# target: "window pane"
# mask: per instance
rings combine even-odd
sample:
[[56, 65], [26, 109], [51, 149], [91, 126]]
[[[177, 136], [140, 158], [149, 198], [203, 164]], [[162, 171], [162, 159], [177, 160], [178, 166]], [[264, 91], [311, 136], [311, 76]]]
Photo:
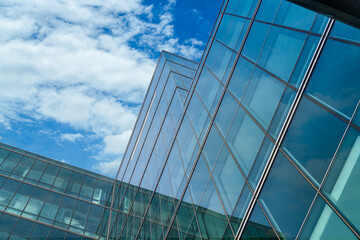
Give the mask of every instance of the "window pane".
[[265, 134], [261, 130], [250, 117], [246, 114], [242, 108], [239, 108], [237, 113], [231, 126], [228, 137], [225, 139], [246, 177], [247, 176], [251, 168], [260, 147]]
[[330, 34], [330, 36], [335, 37], [342, 39], [356, 42], [360, 43], [360, 30], [356, 28], [343, 23], [338, 21], [336, 21], [334, 25]]
[[298, 88], [299, 88], [300, 85], [305, 75], [307, 69], [308, 69], [309, 65], [317, 46], [320, 39], [320, 37], [311, 35], [309, 35], [301, 54], [290, 79], [289, 83]]
[[278, 232], [287, 239], [295, 239], [296, 236], [309, 208], [315, 196], [315, 190], [310, 185], [288, 160], [284, 156], [281, 152], [279, 152], [268, 176], [260, 195], [260, 202], [269, 218]]
[[346, 124], [336, 117], [305, 98], [303, 98], [291, 123], [284, 140], [282, 146], [291, 158], [298, 164], [304, 168], [303, 170], [318, 183], [320, 183], [329, 164], [344, 133], [345, 132]]
[[283, 0], [276, 16], [274, 23], [276, 24], [283, 25], [289, 27], [301, 29], [309, 32], [312, 25], [316, 15], [316, 14], [317, 13], [307, 9], [293, 3], [288, 2]]
[[264, 128], [267, 129], [278, 105], [284, 91], [285, 85], [265, 72], [258, 68], [256, 68], [250, 80], [242, 101], [244, 105], [249, 111]]
[[243, 49], [241, 53], [248, 58], [255, 62], [256, 62], [262, 48], [270, 27], [270, 25], [258, 22], [254, 22], [252, 26], [249, 34], [246, 40], [246, 42]]
[[252, 73], [254, 68], [254, 65], [249, 62], [242, 57], [240, 57], [237, 63], [230, 81], [228, 88], [235, 96], [240, 102], [242, 97], [242, 96], [245, 89]]
[[213, 177], [218, 189], [221, 198], [225, 207], [225, 209], [228, 215], [231, 215], [241, 191], [242, 188], [245, 182], [244, 178], [234, 160], [230, 154], [227, 148], [224, 146], [216, 163], [213, 172]]
[[77, 195], [80, 191], [81, 186], [84, 175], [77, 172], [73, 172], [67, 187], [66, 190], [66, 192], [70, 194], [74, 194]]
[[33, 227], [34, 223], [30, 221], [22, 219], [19, 219], [13, 231], [15, 233], [21, 234], [21, 235], [25, 236], [29, 236], [30, 233]]
[[265, 138], [264, 142], [263, 142], [258, 154], [249, 176], [248, 181], [253, 189], [256, 189], [256, 187], [259, 181], [265, 167], [266, 163], [267, 163], [270, 156], [272, 150], [274, 146], [273, 142], [270, 141], [269, 138], [265, 137]]
[[327, 194], [332, 201], [355, 226], [360, 230], [360, 208], [359, 210], [360, 200], [358, 194], [360, 187], [359, 181], [360, 177], [360, 132], [354, 128], [350, 128], [335, 160], [328, 177], [325, 182], [323, 191]]
[[206, 64], [223, 83], [225, 79], [227, 79], [228, 75], [233, 64], [235, 59], [235, 53], [217, 41], [213, 41], [213, 43], [207, 58], [206, 63]]
[[308, 85], [306, 92], [313, 97], [322, 103], [345, 115], [346, 117], [350, 118], [360, 98], [360, 77], [359, 64], [360, 48], [359, 46], [328, 39], [318, 61]]
[[286, 81], [288, 81], [291, 74], [299, 56], [305, 42], [307, 35], [304, 33], [291, 30], [274, 26], [273, 26], [270, 31], [260, 56], [258, 64], [273, 73], [277, 76]]
[[50, 191], [47, 199], [41, 212], [40, 216], [51, 220], [55, 219], [56, 214], [58, 210], [62, 197], [61, 195]]
[[[252, 17], [250, 16], [249, 15], [250, 11], [253, 4], [254, 0], [230, 0], [227, 5], [225, 12], [241, 16], [246, 17]], [[257, 2], [256, 0], [255, 3]]]
[[9, 155], [10, 151], [0, 148], [0, 165], [4, 160], [5, 158]]
[[70, 222], [73, 212], [73, 210], [75, 206], [76, 200], [72, 198], [65, 196], [64, 196], [60, 207], [55, 220], [60, 223], [64, 223], [59, 226], [61, 226], [66, 227]]
[[205, 188], [209, 178], [209, 172], [207, 167], [205, 161], [201, 155], [198, 161], [190, 182], [189, 185], [190, 190], [191, 188], [191, 193], [193, 201], [194, 204], [198, 205]]
[[288, 87], [287, 87], [282, 97], [278, 107], [273, 118], [269, 129], [268, 132], [273, 138], [275, 140], [277, 139], [281, 129], [282, 128], [291, 106], [292, 105], [296, 95], [295, 91]]
[[223, 98], [219, 109], [216, 116], [215, 121], [220, 131], [224, 137], [227, 135], [230, 126], [232, 122], [238, 108], [238, 104], [232, 96], [227, 92], [226, 92]]
[[37, 183], [40, 178], [46, 167], [47, 163], [40, 161], [36, 161], [35, 164], [34, 164], [26, 177], [27, 181], [34, 183]]
[[20, 161], [22, 157], [22, 155], [14, 152], [11, 152], [3, 162], [0, 167], [0, 171], [8, 172], [7, 173], [7, 174], [11, 173], [13, 170], [17, 165]]
[[204, 103], [205, 106], [211, 115], [212, 115], [216, 105], [218, 102], [223, 88], [219, 82], [208, 69], [206, 66], [203, 69], [196, 86], [196, 90], [199, 94], [200, 97]]
[[35, 159], [25, 156], [23, 158], [18, 165], [14, 170], [12, 174], [13, 176], [17, 177], [24, 178], [29, 171], [31, 167], [35, 160]]
[[235, 16], [224, 14], [219, 28], [216, 35], [216, 38], [223, 43], [229, 47], [235, 50], [237, 50], [241, 43], [248, 24], [248, 21], [242, 18], [237, 17]]
[[61, 168], [55, 181], [53, 187], [54, 188], [58, 191], [64, 192], [63, 191], [65, 190], [68, 183], [69, 179], [71, 175], [71, 170], [66, 169], [62, 168]]
[[20, 184], [20, 182], [10, 179], [8, 179], [0, 190], [0, 204], [1, 204], [5, 206], [7, 205], [13, 196]]
[[327, 24], [329, 20], [330, 19], [326, 16], [319, 14], [317, 14], [317, 16], [311, 30], [311, 32], [319, 34], [322, 34], [324, 31]]
[[35, 225], [32, 231], [31, 236], [32, 238], [36, 239], [40, 239], [42, 240], [47, 238], [48, 233], [50, 229], [50, 228], [44, 225], [40, 224], [35, 224]]
[[48, 193], [48, 191], [39, 188], [35, 188], [31, 197], [24, 211], [28, 213], [30, 213], [34, 215], [38, 215], [40, 213], [40, 209], [41, 210]]
[[93, 177], [92, 177], [85, 175], [83, 183], [80, 191], [80, 195], [90, 198], [92, 198], [93, 193], [95, 185], [96, 179]]
[[9, 205], [9, 207], [20, 210], [23, 210], [34, 188], [34, 187], [27, 184], [22, 184], [11, 201]]
[[346, 239], [350, 240], [353, 239], [357, 239], [357, 238], [344, 223], [333, 211], [325, 202], [322, 198], [318, 197], [304, 226], [301, 234], [299, 239]]
[[203, 149], [203, 151], [205, 158], [206, 159], [210, 169], [211, 172], [217, 159], [218, 157], [221, 149], [223, 145], [223, 140], [219, 134], [219, 133], [217, 129], [214, 124], [210, 131]]
[[262, 0], [260, 7], [256, 15], [256, 19], [272, 23], [272, 22], [277, 11], [279, 7], [281, 0]]
[[244, 230], [243, 235], [242, 233], [241, 239], [278, 239], [278, 238], [273, 229], [269, 223], [263, 212], [259, 206], [258, 202], [254, 208]]
[[44, 184], [46, 186], [50, 186], [52, 185], [59, 170], [59, 167], [51, 164], [48, 164], [48, 165], [43, 175], [40, 180], [40, 183]]

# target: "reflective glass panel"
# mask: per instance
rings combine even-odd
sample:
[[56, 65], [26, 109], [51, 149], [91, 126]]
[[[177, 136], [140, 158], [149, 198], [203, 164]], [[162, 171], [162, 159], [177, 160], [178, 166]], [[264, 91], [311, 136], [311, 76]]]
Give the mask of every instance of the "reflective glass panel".
[[360, 77], [359, 64], [360, 48], [359, 46], [328, 39], [318, 61], [308, 85], [306, 92], [323, 104], [346, 116], [347, 118], [351, 117], [360, 98]]
[[272, 77], [268, 74], [259, 68], [256, 68], [250, 80], [242, 101], [243, 104], [262, 126], [267, 129], [273, 116], [285, 89], [285, 85], [278, 80]]
[[360, 211], [359, 207], [360, 203], [360, 199], [358, 194], [360, 190], [360, 186], [359, 182], [360, 176], [360, 131], [350, 127], [348, 132], [335, 159], [334, 163], [328, 176], [324, 184], [323, 190], [334, 203], [355, 226], [360, 230]]
[[252, 73], [254, 68], [254, 65], [242, 57], [240, 57], [237, 63], [230, 81], [228, 88], [235, 96], [240, 102], [242, 97], [242, 96]]
[[296, 236], [309, 208], [315, 196], [315, 191], [311, 186], [295, 168], [285, 157], [281, 152], [279, 152], [268, 176], [260, 195], [260, 202], [269, 218], [272, 222], [277, 232], [282, 235], [287, 239], [295, 239]]
[[282, 146], [289, 156], [298, 164], [303, 167], [303, 171], [319, 183], [320, 183], [342, 137], [345, 131], [346, 123], [342, 121], [333, 115], [316, 105], [308, 99], [303, 98], [291, 123], [284, 140]]
[[243, 49], [241, 53], [248, 58], [255, 62], [256, 62], [261, 50], [263, 46], [263, 44], [268, 33], [270, 26], [270, 25], [258, 22], [254, 22], [252, 26], [249, 34], [246, 40], [246, 42]]
[[262, 0], [261, 3], [260, 7], [256, 15], [256, 19], [267, 22], [272, 22], [275, 16], [277, 11], [278, 11], [279, 5], [282, 0]]
[[237, 112], [233, 122], [229, 131], [229, 135], [227, 136], [226, 141], [245, 175], [247, 176], [251, 168], [260, 147], [265, 134], [261, 130], [256, 124], [245, 112], [242, 108], [239, 108], [238, 112]]
[[[227, 5], [225, 12], [241, 16], [246, 17], [249, 15], [251, 8], [251, 7], [253, 4], [254, 0], [230, 0]], [[256, 0], [255, 2], [257, 2]], [[249, 17], [251, 17], [250, 15]]]
[[276, 24], [283, 25], [288, 27], [301, 29], [309, 32], [312, 25], [316, 15], [316, 14], [317, 13], [307, 9], [293, 3], [291, 3], [287, 1], [282, 1], [274, 22]]
[[260, 207], [258, 203], [257, 203], [254, 208], [244, 230], [243, 235], [242, 233], [241, 239], [278, 239], [278, 238], [266, 217], [265, 217], [264, 213]]
[[346, 40], [360, 43], [360, 30], [356, 28], [343, 23], [338, 21], [336, 21], [334, 25], [330, 34], [330, 36], [335, 37]]
[[273, 73], [277, 76], [286, 81], [288, 81], [289, 78], [297, 61], [306, 39], [307, 35], [308, 34], [274, 26], [273, 26], [270, 31], [259, 59], [258, 64]]
[[349, 240], [357, 238], [344, 223], [333, 211], [325, 202], [322, 198], [318, 197], [304, 226], [299, 239], [347, 239]]

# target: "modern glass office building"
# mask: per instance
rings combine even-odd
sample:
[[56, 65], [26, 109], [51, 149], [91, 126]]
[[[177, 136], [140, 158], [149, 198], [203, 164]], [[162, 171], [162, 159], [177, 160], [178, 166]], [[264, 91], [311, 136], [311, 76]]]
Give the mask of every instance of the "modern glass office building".
[[[75, 238], [134, 239], [360, 239], [360, 69], [360, 30], [284, 0], [225, 0], [221, 9], [202, 58], [199, 64], [166, 52], [161, 54], [132, 135], [115, 180], [104, 177], [65, 165], [6, 146], [1, 146], [0, 185], [0, 227], [3, 235], [25, 233], [16, 226], [32, 226], [25, 238], [37, 234], [36, 225], [48, 229], [47, 235], [57, 231]], [[42, 208], [31, 207], [38, 200]], [[15, 219], [9, 224], [2, 217]], [[54, 193], [59, 203], [52, 204]], [[37, 189], [47, 193], [36, 195]], [[47, 166], [37, 167], [37, 162]], [[20, 220], [29, 223], [19, 225]]]

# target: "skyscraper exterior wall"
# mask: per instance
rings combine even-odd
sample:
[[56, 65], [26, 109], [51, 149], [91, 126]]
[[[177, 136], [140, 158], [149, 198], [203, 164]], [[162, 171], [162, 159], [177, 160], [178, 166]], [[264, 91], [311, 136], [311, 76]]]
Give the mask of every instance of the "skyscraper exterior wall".
[[[142, 204], [130, 206], [130, 213], [134, 207], [142, 210], [129, 215], [124, 222], [125, 227], [120, 237], [124, 239], [178, 239], [231, 239], [235, 238], [326, 239], [331, 237], [345, 239], [356, 239], [360, 236], [359, 187], [359, 144], [360, 116], [359, 112], [360, 82], [360, 31], [342, 23], [284, 0], [230, 0], [224, 2], [183, 106], [179, 112], [180, 123], [175, 122], [168, 131], [167, 117], [146, 118], [156, 105], [150, 106], [156, 88], [151, 86], [118, 174], [117, 180], [151, 191], [151, 197], [134, 192], [126, 198]], [[154, 127], [150, 121], [164, 121], [162, 128]], [[169, 196], [173, 201], [164, 205], [160, 196]], [[162, 70], [158, 66], [155, 75]]]
[[[360, 106], [360, 31], [342, 23], [284, 0], [225, 0], [221, 9], [202, 58], [199, 64], [167, 52], [162, 52], [117, 175], [115, 180], [78, 169], [4, 145], [0, 146], [0, 232], [5, 238], [11, 234], [18, 237], [37, 239], [35, 226], [46, 228], [49, 239], [54, 230], [75, 238], [109, 239], [360, 239]], [[20, 221], [31, 225], [32, 230], [18, 230]], [[58, 203], [54, 204], [52, 195], [57, 195]], [[36, 194], [43, 190], [47, 194]]]

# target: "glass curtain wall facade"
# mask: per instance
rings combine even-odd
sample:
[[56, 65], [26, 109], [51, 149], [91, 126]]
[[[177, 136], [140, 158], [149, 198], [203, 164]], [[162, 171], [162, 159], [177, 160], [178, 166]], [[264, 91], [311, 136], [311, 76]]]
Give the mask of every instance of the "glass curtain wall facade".
[[[164, 79], [152, 83], [119, 170], [117, 180], [135, 187], [132, 191], [121, 192], [113, 203], [130, 202], [128, 215], [122, 219], [121, 233], [112, 234], [109, 238], [132, 239], [290, 239], [325, 239], [329, 238], [358, 239], [360, 235], [359, 189], [360, 119], [359, 107], [360, 87], [360, 31], [342, 23], [284, 0], [229, 0], [224, 2], [202, 58], [198, 66], [191, 85], [182, 93], [187, 94], [182, 106], [172, 112], [172, 101], [162, 102], [159, 92], [163, 89], [172, 97], [174, 90], [167, 90]], [[170, 70], [163, 66], [164, 59], [160, 58], [154, 77], [158, 79], [161, 71], [166, 80]], [[188, 68], [196, 69], [174, 60], [169, 60]]]
[[[114, 180], [100, 175], [16, 148], [0, 143], [0, 239], [14, 239], [18, 240], [29, 239], [106, 239], [108, 219], [110, 212], [111, 198]], [[116, 183], [118, 189], [121, 183]]]
[[360, 31], [342, 23], [284, 0], [225, 0], [199, 64], [167, 52], [162, 52], [117, 175], [116, 179], [111, 179], [15, 148], [0, 144], [0, 239], [54, 239], [129, 239], [360, 239], [360, 102]]

